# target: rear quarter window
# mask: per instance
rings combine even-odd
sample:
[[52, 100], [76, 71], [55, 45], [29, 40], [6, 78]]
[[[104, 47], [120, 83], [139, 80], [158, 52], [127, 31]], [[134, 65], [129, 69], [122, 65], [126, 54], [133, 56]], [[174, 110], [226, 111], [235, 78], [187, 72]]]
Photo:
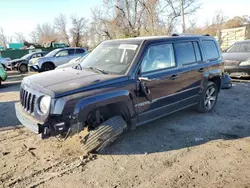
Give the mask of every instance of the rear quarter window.
[[205, 52], [206, 56], [208, 60], [215, 60], [219, 58], [219, 51], [218, 51], [216, 43], [212, 40], [206, 40], [202, 41], [202, 42]]

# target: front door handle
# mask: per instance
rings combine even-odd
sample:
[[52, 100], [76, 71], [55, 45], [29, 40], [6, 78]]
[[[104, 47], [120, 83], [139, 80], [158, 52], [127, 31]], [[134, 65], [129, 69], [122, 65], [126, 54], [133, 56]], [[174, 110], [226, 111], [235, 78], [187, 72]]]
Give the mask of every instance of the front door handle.
[[174, 80], [180, 76], [178, 75], [171, 75], [173, 76], [169, 77], [169, 80]]
[[197, 71], [200, 72], [204, 72], [204, 68], [201, 68]]
[[150, 79], [146, 77], [139, 77], [138, 79], [141, 81], [149, 82], [154, 81], [158, 81], [162, 79], [158, 78], [154, 78]]

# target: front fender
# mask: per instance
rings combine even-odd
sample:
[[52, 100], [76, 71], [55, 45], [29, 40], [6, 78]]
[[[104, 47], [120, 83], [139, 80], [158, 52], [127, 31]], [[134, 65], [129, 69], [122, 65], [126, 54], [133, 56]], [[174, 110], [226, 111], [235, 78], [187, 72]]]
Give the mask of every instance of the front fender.
[[97, 95], [88, 97], [82, 99], [76, 103], [75, 108], [73, 114], [73, 119], [81, 120], [83, 122], [86, 120], [87, 116], [91, 111], [100, 107], [121, 102], [125, 103], [128, 108], [130, 115], [130, 117], [133, 117], [135, 114], [134, 106], [132, 101], [131, 98], [132, 98], [129, 91], [125, 90], [118, 90], [120, 91], [115, 91]]

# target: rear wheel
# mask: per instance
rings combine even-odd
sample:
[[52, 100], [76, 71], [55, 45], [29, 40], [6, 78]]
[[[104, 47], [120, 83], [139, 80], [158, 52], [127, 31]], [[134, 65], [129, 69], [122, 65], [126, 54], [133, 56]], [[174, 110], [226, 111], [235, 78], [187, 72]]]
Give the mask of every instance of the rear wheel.
[[54, 70], [55, 67], [54, 66], [52, 63], [45, 63], [42, 65], [41, 72], [47, 71]]
[[28, 66], [25, 64], [21, 64], [18, 69], [20, 73], [24, 73], [28, 72]]
[[217, 101], [218, 95], [218, 89], [217, 85], [213, 82], [208, 81], [207, 87], [203, 92], [198, 103], [197, 111], [204, 113], [212, 111]]
[[120, 116], [115, 116], [105, 121], [98, 126], [93, 130], [90, 131], [89, 134], [84, 137], [83, 144], [84, 144], [83, 149], [86, 153], [91, 153], [89, 152], [97, 151], [97, 152], [103, 149], [108, 145], [114, 141], [117, 137], [118, 136], [127, 128], [127, 124], [124, 119]]

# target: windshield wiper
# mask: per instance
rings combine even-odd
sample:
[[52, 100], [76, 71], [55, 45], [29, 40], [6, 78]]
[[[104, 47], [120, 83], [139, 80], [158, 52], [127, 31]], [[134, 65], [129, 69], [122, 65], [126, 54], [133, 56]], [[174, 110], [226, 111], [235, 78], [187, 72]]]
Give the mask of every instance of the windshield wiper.
[[91, 69], [99, 72], [104, 74], [108, 74], [109, 73], [104, 70], [94, 67], [88, 67], [86, 68]]

